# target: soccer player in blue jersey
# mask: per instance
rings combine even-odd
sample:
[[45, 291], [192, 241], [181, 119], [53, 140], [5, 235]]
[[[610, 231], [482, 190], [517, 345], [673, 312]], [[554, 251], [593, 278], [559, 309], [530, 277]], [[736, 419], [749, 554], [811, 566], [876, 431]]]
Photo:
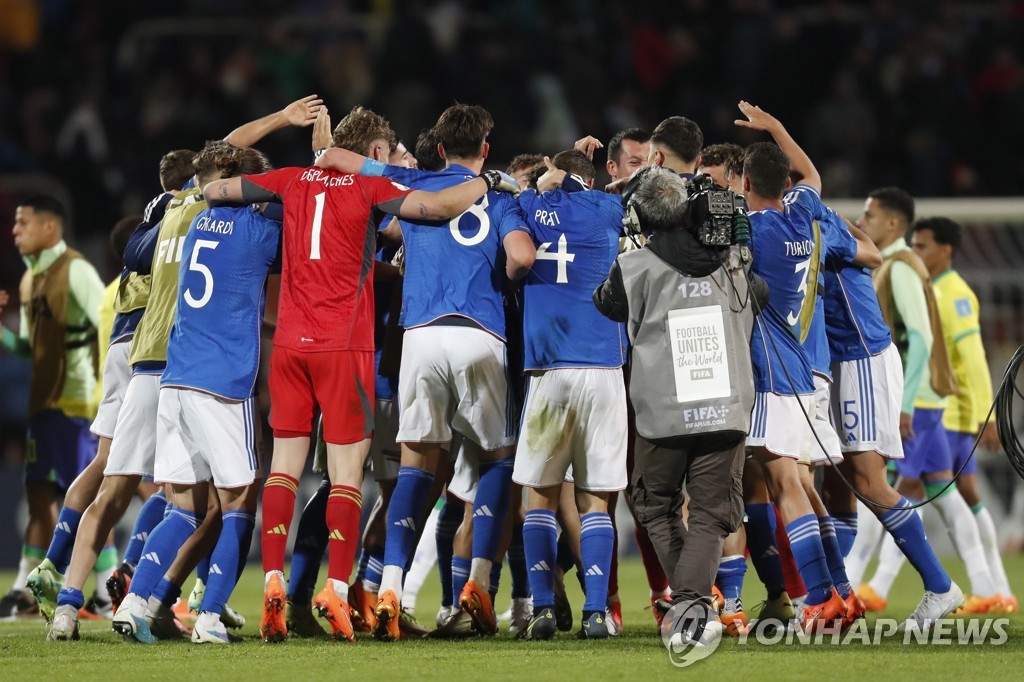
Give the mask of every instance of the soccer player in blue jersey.
[[[534, 616], [522, 637], [529, 639], [549, 639], [555, 635], [553, 572], [556, 562], [556, 511], [565, 474], [572, 466], [576, 500], [582, 523], [581, 547], [586, 585], [580, 638], [603, 639], [609, 636], [605, 613], [615, 533], [608, 512], [608, 494], [626, 488], [626, 397], [622, 370], [626, 342], [621, 324], [608, 320], [593, 306], [592, 293], [604, 280], [617, 254], [623, 211], [617, 196], [594, 191], [572, 192], [554, 190], [540, 194], [530, 190], [519, 197], [537, 248], [537, 258], [525, 284], [524, 331], [528, 384], [513, 480], [529, 489], [523, 533], [531, 587], [534, 595]], [[554, 156], [553, 165], [582, 179], [592, 189], [596, 172], [584, 153], [572, 149]]]
[[[834, 381], [831, 394], [832, 419], [839, 435], [844, 459], [838, 469], [862, 495], [878, 504], [868, 507], [924, 580], [925, 595], [906, 623], [911, 627], [925, 628], [957, 607], [964, 597], [942, 568], [926, 538], [920, 516], [906, 508], [911, 503], [892, 488], [886, 477], [886, 460], [903, 458], [903, 445], [900, 435], [900, 414], [903, 392], [903, 373], [900, 358], [880, 309], [869, 269], [847, 259], [829, 257], [823, 270], [826, 331]], [[853, 547], [857, 532], [857, 501], [855, 495], [832, 471], [826, 470], [826, 487], [829, 493], [828, 506], [836, 523], [836, 534], [847, 557], [848, 577], [856, 584], [862, 575], [871, 551], [859, 552]], [[823, 206], [822, 230], [838, 232], [846, 229], [860, 237], [859, 230], [830, 209]]]
[[[386, 550], [375, 634], [382, 639], [397, 639], [403, 574], [414, 548], [424, 500], [431, 487], [443, 447], [457, 431], [465, 438], [461, 455], [479, 466], [479, 482], [474, 504], [473, 559], [459, 602], [481, 631], [495, 633], [497, 625], [489, 593], [491, 566], [504, 526], [512, 468], [512, 445], [515, 439], [514, 406], [508, 392], [502, 289], [508, 280], [522, 278], [534, 261], [535, 250], [519, 205], [512, 197], [490, 191], [474, 206], [446, 224], [401, 221], [406, 253], [401, 322], [405, 332], [399, 382], [400, 422], [397, 440], [402, 444], [402, 464], [388, 514]], [[480, 173], [490, 149], [486, 139], [494, 125], [490, 113], [478, 106], [457, 104], [444, 111], [434, 127], [447, 168], [435, 173], [364, 162], [364, 158], [337, 150], [323, 162], [338, 170], [380, 174], [417, 189], [439, 189], [460, 183]]]
[[[208, 481], [213, 481], [220, 499], [222, 531], [210, 559], [209, 577], [192, 636], [192, 642], [228, 643], [229, 639], [220, 615], [244, 565], [254, 528], [260, 466], [253, 396], [258, 366], [266, 279], [279, 250], [280, 224], [264, 217], [256, 206], [234, 207], [207, 207], [195, 217], [184, 240], [177, 292], [178, 306], [167, 349], [167, 363], [161, 379], [157, 427], [156, 480], [170, 484], [172, 509], [150, 535], [129, 592], [115, 618], [115, 625], [126, 620], [136, 639], [147, 642], [145, 619], [149, 597], [180, 549], [198, 527], [197, 515], [207, 510]], [[225, 176], [266, 172], [270, 167], [264, 155], [252, 149], [241, 149], [217, 161]]]
[[[835, 465], [842, 461], [840, 442], [831, 421], [830, 391], [832, 379], [825, 323], [824, 301], [821, 295], [825, 283], [820, 270], [828, 259], [870, 267], [881, 265], [881, 255], [868, 237], [855, 228], [853, 234], [842, 221], [827, 220], [823, 217], [812, 222], [814, 249], [808, 281], [812, 282], [805, 293], [805, 305], [802, 311], [800, 323], [802, 345], [812, 370], [815, 396], [812, 424], [815, 434], [806, 457], [806, 466], [799, 467], [805, 490], [817, 517], [827, 564], [838, 594], [846, 604], [846, 623], [864, 616], [865, 608], [853, 589], [845, 569], [844, 553], [837, 534], [837, 523], [830, 515], [815, 487], [812, 460]], [[821, 213], [828, 216], [831, 212], [822, 205]], [[796, 201], [795, 193], [789, 193], [787, 200]]]
[[[762, 467], [770, 495], [781, 513], [797, 564], [808, 590], [801, 622], [806, 631], [845, 617], [847, 606], [835, 589], [822, 542], [818, 519], [803, 487], [797, 463], [809, 453], [812, 435], [806, 416], [814, 414], [814, 386], [810, 364], [800, 344], [800, 321], [807, 302], [808, 283], [817, 256], [811, 222], [820, 214], [820, 177], [813, 165], [777, 120], [744, 101], [739, 108], [746, 117], [736, 124], [769, 132], [778, 144], [755, 143], [746, 150], [742, 185], [750, 208], [751, 242], [754, 251], [753, 270], [768, 283], [771, 294], [768, 306], [756, 320], [751, 342], [756, 394], [747, 444]], [[791, 166], [804, 180], [787, 194]]]

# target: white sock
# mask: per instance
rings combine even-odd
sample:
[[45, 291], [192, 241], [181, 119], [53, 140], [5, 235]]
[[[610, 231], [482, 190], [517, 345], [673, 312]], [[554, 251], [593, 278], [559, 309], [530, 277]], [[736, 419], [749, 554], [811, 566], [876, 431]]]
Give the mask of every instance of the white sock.
[[437, 562], [437, 548], [435, 534], [437, 520], [440, 510], [434, 509], [428, 517], [420, 541], [417, 546], [412, 565], [405, 579], [404, 594], [402, 598], [402, 606], [411, 611], [415, 609], [415, 605], [418, 593], [433, 569]]
[[998, 540], [994, 522], [988, 510], [984, 505], [974, 513], [978, 527], [980, 539], [988, 564], [991, 576], [999, 593], [1003, 596], [1009, 598], [1012, 594], [1012, 590], [1009, 586], [999, 549]]
[[346, 603], [348, 603], [349, 586], [348, 583], [334, 579], [330, 579], [334, 593], [340, 599]]
[[28, 574], [36, 567], [33, 559], [22, 555], [19, 562], [19, 570], [15, 581], [12, 588], [16, 590], [22, 590], [26, 588]]
[[994, 596], [997, 590], [989, 570], [988, 561], [982, 546], [977, 523], [969, 507], [958, 490], [952, 488], [946, 493], [934, 501], [961, 559], [964, 563], [970, 579], [972, 593], [985, 598]]
[[[882, 599], [887, 599], [893, 583], [906, 561], [905, 555], [899, 548], [890, 534], [886, 533], [882, 541], [879, 557], [879, 563], [874, 576], [868, 583]], [[921, 513], [920, 508], [916, 510], [920, 517]]]
[[493, 562], [490, 560], [479, 558], [473, 558], [472, 560], [469, 579], [475, 582], [482, 592], [487, 592], [489, 589], [489, 582], [490, 574]]
[[857, 532], [854, 543], [849, 554], [845, 560], [846, 571], [851, 585], [855, 588], [860, 585], [863, 580], [867, 565], [876, 552], [884, 527], [874, 514], [864, 505], [858, 501], [858, 507]]
[[382, 572], [382, 576], [379, 594], [382, 594], [388, 590], [393, 591], [399, 603], [401, 603], [403, 594], [403, 576], [404, 572], [401, 566], [397, 566], [385, 565]]

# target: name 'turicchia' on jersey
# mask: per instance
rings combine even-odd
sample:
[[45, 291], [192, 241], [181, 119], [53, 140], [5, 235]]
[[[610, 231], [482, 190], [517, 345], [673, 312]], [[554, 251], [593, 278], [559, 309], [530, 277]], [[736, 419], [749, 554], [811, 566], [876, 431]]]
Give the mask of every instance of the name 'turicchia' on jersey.
[[756, 392], [771, 392], [781, 395], [814, 393], [810, 364], [800, 344], [802, 334], [801, 317], [811, 318], [814, 300], [808, 293], [813, 290], [812, 268], [817, 266], [818, 251], [813, 235], [813, 222], [820, 214], [820, 197], [814, 189], [805, 185], [798, 185], [784, 196], [783, 210], [768, 208], [750, 213], [753, 271], [762, 277], [769, 286], [770, 294], [769, 305], [756, 319], [751, 341], [751, 350]]
[[[827, 339], [832, 363], [857, 360], [880, 354], [892, 343], [890, 330], [884, 321], [874, 288], [870, 269], [842, 259], [827, 259], [824, 270], [824, 301]], [[825, 207], [824, 214], [831, 214], [842, 223], [841, 218]]]
[[816, 374], [831, 378], [831, 362], [826, 327], [826, 319], [824, 299], [824, 271], [830, 261], [852, 263], [857, 253], [857, 242], [840, 216], [823, 204], [821, 217], [813, 223], [816, 240], [820, 243], [819, 267], [815, 271], [815, 285], [812, 291], [814, 301], [813, 316], [802, 345], [807, 356], [812, 370]]
[[597, 191], [566, 192], [558, 190], [542, 193], [530, 190], [518, 197], [537, 248], [536, 260], [524, 283], [524, 308], [525, 370], [592, 367], [617, 368], [623, 365], [626, 342], [623, 325], [611, 321], [599, 312], [593, 302], [593, 292], [605, 280], [618, 253], [623, 213], [620, 197]]
[[[505, 316], [502, 293], [506, 280], [503, 239], [514, 230], [527, 230], [525, 217], [516, 199], [510, 194], [491, 191], [461, 215], [445, 223], [420, 223], [401, 220], [405, 250], [405, 271], [400, 322], [405, 329], [428, 325], [442, 317], [453, 316], [469, 319], [483, 330], [505, 340]], [[383, 176], [415, 189], [437, 191], [462, 183], [477, 176], [469, 168], [453, 164], [438, 173], [387, 165]]]
[[151, 365], [162, 366], [166, 359], [167, 343], [174, 322], [177, 299], [179, 265], [182, 259], [185, 238], [194, 217], [208, 207], [200, 189], [193, 188], [181, 192], [169, 201], [158, 232], [151, 272], [152, 276], [150, 293], [146, 309], [133, 337], [129, 361], [138, 370], [149, 370]]
[[278, 254], [281, 226], [262, 215], [256, 207], [223, 207], [208, 208], [194, 219], [184, 242], [177, 294], [177, 311], [168, 346], [166, 367], [160, 385], [196, 389], [230, 400], [244, 400], [252, 396], [259, 364], [260, 334], [264, 310], [266, 278]]

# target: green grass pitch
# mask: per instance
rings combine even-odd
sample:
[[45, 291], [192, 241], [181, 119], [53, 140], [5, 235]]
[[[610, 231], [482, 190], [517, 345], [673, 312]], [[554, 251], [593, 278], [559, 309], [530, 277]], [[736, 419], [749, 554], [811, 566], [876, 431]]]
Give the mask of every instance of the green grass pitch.
[[[656, 632], [642, 567], [636, 558], [620, 563], [620, 591], [623, 602], [625, 632], [620, 637], [601, 642], [576, 641], [574, 633], [562, 633], [552, 642], [519, 642], [503, 632], [495, 639], [458, 642], [411, 641], [383, 644], [361, 634], [355, 645], [295, 639], [276, 646], [260, 643], [257, 630], [262, 582], [258, 565], [250, 565], [230, 602], [248, 618], [244, 643], [229, 646], [195, 645], [185, 642], [162, 642], [152, 646], [126, 644], [110, 629], [109, 622], [83, 622], [81, 642], [45, 643], [42, 619], [0, 623], [0, 679], [40, 682], [63, 680], [202, 680], [260, 682], [282, 679], [451, 680], [656, 680], [693, 675], [734, 680], [808, 680], [851, 679], [870, 680], [1017, 679], [1024, 667], [1024, 615], [1008, 616], [1007, 640], [1002, 646], [974, 645], [923, 646], [888, 640], [879, 646], [779, 645], [770, 647], [750, 642], [743, 647], [728, 638], [711, 657], [683, 670], [672, 666]], [[922, 594], [919, 580], [910, 567], [905, 568], [893, 589], [888, 617], [906, 617]], [[432, 622], [440, 592], [436, 578], [428, 581], [419, 598], [418, 616], [424, 624]], [[747, 575], [744, 600], [749, 614], [764, 596], [752, 568]], [[1005, 559], [1010, 580], [1024, 596], [1024, 555]], [[948, 557], [943, 562], [963, 588], [968, 584], [963, 566]], [[577, 609], [583, 602], [577, 586], [570, 585], [570, 598]], [[507, 605], [508, 574], [506, 570], [499, 610]], [[14, 576], [0, 573], [0, 584], [9, 585]]]

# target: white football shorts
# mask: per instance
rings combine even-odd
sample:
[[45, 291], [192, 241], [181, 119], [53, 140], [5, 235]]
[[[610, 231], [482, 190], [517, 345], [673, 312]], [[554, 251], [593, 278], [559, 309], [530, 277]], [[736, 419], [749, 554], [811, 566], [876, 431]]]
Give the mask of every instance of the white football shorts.
[[539, 488], [561, 485], [571, 467], [573, 481], [578, 488], [595, 492], [623, 490], [626, 486], [627, 416], [625, 383], [621, 369], [595, 368], [566, 368], [532, 372], [529, 376], [520, 437], [518, 441], [513, 478], [514, 482], [528, 487]]
[[98, 408], [96, 416], [90, 428], [91, 432], [97, 436], [112, 439], [118, 417], [132, 374], [131, 367], [128, 361], [131, 347], [131, 337], [109, 345], [102, 373], [103, 396]]
[[493, 335], [478, 329], [466, 327], [431, 326], [408, 329], [404, 337], [398, 396], [400, 407], [397, 442], [448, 443], [454, 429], [489, 452], [515, 443], [514, 401], [510, 395], [505, 343]]
[[[822, 452], [812, 452], [813, 433], [807, 418], [814, 419], [815, 414], [815, 394], [805, 394], [798, 397], [791, 395], [780, 395], [769, 392], [756, 392], [751, 418], [751, 428], [746, 440], [746, 447], [764, 447], [773, 454], [788, 457], [803, 462], [817, 463], [825, 459]], [[821, 459], [814, 459], [817, 454]]]
[[832, 421], [840, 438], [842, 451], [848, 453], [875, 450], [888, 459], [902, 459], [904, 455], [899, 423], [903, 392], [903, 378], [902, 363], [895, 345], [891, 345], [878, 355], [856, 360], [833, 363], [831, 367], [834, 379], [831, 400]]
[[104, 475], [136, 475], [152, 477], [154, 472], [154, 460], [156, 448], [156, 427], [161, 374], [134, 373], [129, 381], [114, 429], [110, 452]]
[[157, 426], [157, 451], [154, 480], [159, 483], [171, 483], [190, 485], [212, 480], [217, 488], [236, 488], [252, 484], [260, 476], [260, 461], [252, 397], [244, 401], [231, 401], [196, 390], [164, 386], [160, 391]]

